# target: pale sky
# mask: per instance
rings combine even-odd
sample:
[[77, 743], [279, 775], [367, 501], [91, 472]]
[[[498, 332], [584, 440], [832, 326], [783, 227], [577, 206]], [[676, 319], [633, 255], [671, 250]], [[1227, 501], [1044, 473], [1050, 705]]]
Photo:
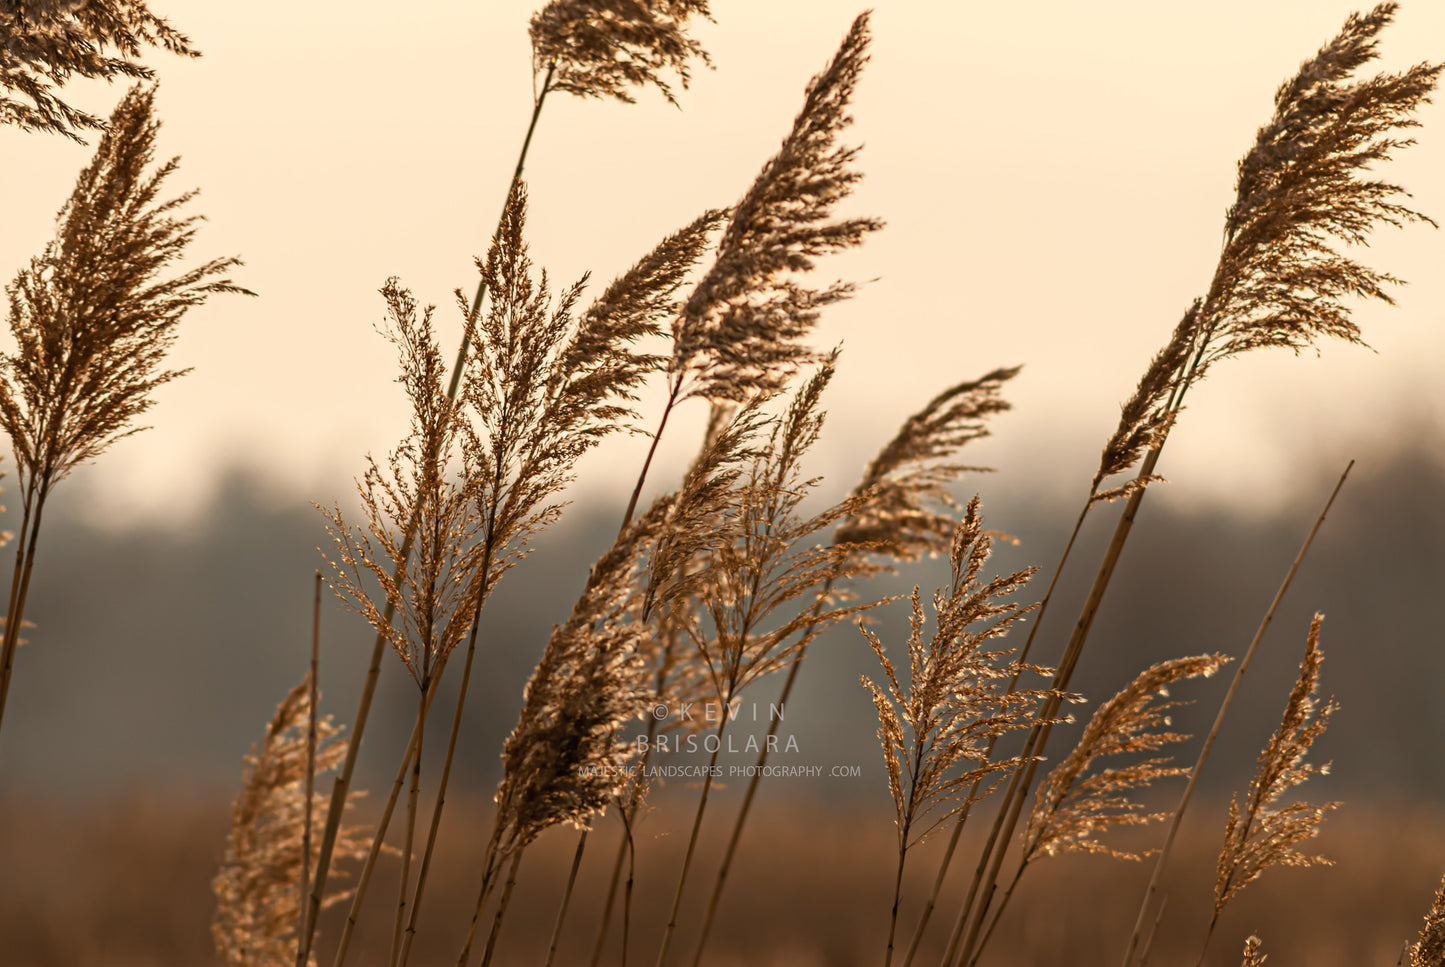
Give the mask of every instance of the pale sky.
[[[1002, 365], [1025, 364], [1007, 395], [1016, 406], [969, 459], [994, 465], [1016, 486], [1080, 495], [1138, 375], [1212, 273], [1237, 162], [1271, 112], [1273, 90], [1360, 5], [1332, 0], [1081, 3], [1046, 0], [1027, 4], [879, 3], [874, 46], [854, 111], [865, 179], [848, 211], [888, 221], [859, 251], [824, 263], [823, 276], [867, 282], [857, 298], [826, 313], [819, 343], [844, 345], [818, 468], [845, 488], [901, 419], [945, 386]], [[527, 2], [155, 2], [154, 9], [190, 35], [206, 55], [196, 62], [148, 53], [160, 76], [161, 154], [183, 157], [172, 189], [202, 188], [193, 209], [209, 217], [192, 254], [244, 258], [235, 278], [262, 298], [220, 298], [187, 317], [174, 361], [196, 372], [163, 390], [144, 434], [121, 442], [86, 479], [94, 513], [125, 522], [198, 505], [221, 468], [243, 462], [295, 499], [343, 500], [366, 451], [384, 454], [404, 428], [407, 407], [394, 380], [392, 348], [372, 331], [384, 315], [377, 289], [393, 274], [438, 309], [450, 354], [460, 328], [451, 290], [476, 287], [471, 258], [485, 249], [532, 106]], [[736, 201], [788, 129], [808, 78], [825, 65], [858, 8], [820, 0], [714, 0], [716, 23], [697, 29], [717, 68], [698, 72], [678, 111], [649, 90], [634, 105], [549, 98], [528, 163], [533, 255], [560, 286], [590, 269], [599, 287], [700, 210]], [[1320, 359], [1265, 353], [1219, 365], [1195, 396], [1160, 468], [1187, 497], [1222, 500], [1243, 492], [1263, 512], [1291, 498], [1290, 471], [1301, 454], [1343, 464], [1402, 425], [1439, 450], [1445, 407], [1438, 374], [1445, 356], [1445, 235], [1425, 226], [1381, 233], [1366, 261], [1410, 281], [1393, 308], [1368, 305], [1356, 316], [1376, 352], [1330, 344]], [[91, 151], [60, 138], [0, 128], [0, 269], [7, 278], [52, 235], [53, 217]], [[1418, 209], [1445, 221], [1445, 108], [1434, 104], [1421, 115], [1420, 143], [1380, 174], [1412, 190]], [[1383, 70], [1445, 56], [1445, 3], [1409, 0], [1382, 39]], [[641, 455], [635, 439], [584, 463], [582, 486], [614, 495], [629, 485]], [[67, 96], [105, 115], [124, 88], [77, 83]], [[683, 425], [656, 480], [665, 486], [696, 441]]]

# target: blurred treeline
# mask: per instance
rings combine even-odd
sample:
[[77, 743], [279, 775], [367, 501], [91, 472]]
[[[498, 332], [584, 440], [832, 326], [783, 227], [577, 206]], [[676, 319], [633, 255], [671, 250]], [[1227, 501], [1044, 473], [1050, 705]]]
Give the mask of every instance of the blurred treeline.
[[[302, 497], [281, 497], [238, 470], [187, 529], [85, 524], [86, 515], [57, 503], [37, 569], [28, 629], [11, 699], [14, 727], [0, 744], [4, 794], [51, 800], [103, 796], [138, 787], [230, 794], [239, 783], [241, 759], [286, 691], [303, 674], [309, 640], [312, 574], [321, 563], [316, 548], [328, 542], [321, 518]], [[1313, 611], [1325, 612], [1323, 688], [1343, 704], [1317, 754], [1336, 763], [1311, 797], [1387, 801], [1445, 798], [1445, 701], [1439, 694], [1445, 671], [1445, 467], [1438, 445], [1414, 437], [1387, 456], [1364, 459], [1352, 475], [1252, 667], [1204, 781], [1221, 794], [1245, 784], [1259, 749], [1278, 721]], [[1074, 685], [1093, 702], [1110, 696], [1146, 663], [1215, 649], [1236, 655], [1244, 648], [1344, 463], [1334, 467], [1320, 461], [1296, 471], [1297, 503], [1262, 518], [1247, 492], [1226, 503], [1191, 505], [1164, 484], [1147, 499]], [[483, 617], [483, 650], [463, 753], [463, 780], [482, 790], [495, 781], [497, 751], [520, 706], [522, 686], [554, 623], [564, 618], [592, 560], [614, 535], [619, 508], [581, 502], [505, 580]], [[780, 782], [794, 791], [886, 801], [872, 707], [857, 677], [876, 674], [875, 661], [856, 629], [840, 626], [814, 647], [787, 712], [786, 725], [799, 750], [774, 762], [861, 765], [861, 778]], [[1031, 495], [1011, 473], [970, 479], [983, 494], [986, 524], [1019, 538], [1016, 546], [999, 544], [991, 571], [1040, 564], [1033, 597], [1039, 596], [1077, 508]], [[343, 611], [328, 591], [323, 624], [322, 707], [349, 722], [372, 637], [359, 617]], [[362, 757], [366, 783], [375, 790], [388, 781], [409, 726], [410, 682], [392, 661], [385, 669], [380, 718]], [[1053, 662], [1092, 572], [1097, 552], [1078, 553], [1040, 635], [1039, 662]], [[1205, 728], [1229, 676], [1221, 674], [1176, 696], [1200, 701], [1176, 715], [1176, 726], [1197, 734]], [[916, 582], [926, 595], [946, 574], [945, 561], [923, 562], [873, 592], [906, 591]], [[877, 615], [885, 642], [904, 643], [907, 613], [896, 604]], [[739, 743], [765, 730], [766, 703], [778, 685], [764, 682], [757, 696], [765, 722], [738, 726]], [[1108, 539], [1114, 512], [1106, 507], [1084, 536], [1097, 549]], [[84, 504], [84, 485], [65, 496]]]

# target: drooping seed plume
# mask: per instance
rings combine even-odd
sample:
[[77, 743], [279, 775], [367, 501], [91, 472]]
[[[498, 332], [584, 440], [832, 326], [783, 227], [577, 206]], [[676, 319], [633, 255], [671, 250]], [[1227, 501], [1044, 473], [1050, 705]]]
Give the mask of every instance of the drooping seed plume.
[[797, 368], [818, 358], [803, 342], [815, 327], [822, 308], [849, 296], [855, 288], [843, 282], [817, 289], [805, 279], [819, 257], [854, 247], [883, 223], [871, 218], [836, 219], [834, 211], [862, 177], [855, 167], [858, 149], [837, 143], [851, 119], [847, 111], [858, 79], [867, 60], [868, 14], [857, 17], [831, 65], [809, 83], [803, 108], [778, 153], [770, 160], [734, 210], [713, 263], [673, 324], [674, 352], [669, 371], [676, 387], [686, 395], [741, 402], [756, 393], [779, 393]]
[[1158, 780], [1188, 773], [1188, 769], [1169, 766], [1169, 757], [1152, 757], [1123, 765], [1094, 768], [1097, 759], [1154, 752], [1189, 738], [1185, 735], [1165, 730], [1170, 724], [1169, 711], [1184, 703], [1168, 699], [1170, 685], [1183, 679], [1210, 676], [1229, 659], [1217, 654], [1169, 660], [1146, 669], [1123, 690], [1099, 707], [1072, 750], [1041, 782], [1023, 837], [1023, 861], [1075, 851], [1102, 853], [1118, 858], [1138, 860], [1141, 856], [1112, 847], [1098, 840], [1099, 835], [1119, 826], [1138, 825], [1166, 818], [1168, 813], [1146, 813], [1136, 795]]
[[1424, 923], [1418, 941], [1409, 948], [1409, 967], [1442, 967], [1445, 963], [1445, 878], [1441, 884], [1436, 893], [1431, 907], [1424, 918]]
[[178, 217], [176, 212], [196, 195], [194, 191], [163, 199], [162, 186], [178, 167], [178, 158], [152, 168], [159, 123], [154, 116], [155, 88], [132, 87], [110, 118], [109, 127], [59, 215], [56, 238], [7, 285], [9, 330], [16, 343], [16, 352], [0, 352], [0, 424], [10, 437], [25, 501], [44, 494], [78, 465], [95, 459], [117, 440], [142, 430], [135, 421], [152, 406], [154, 390], [187, 372], [163, 368], [182, 316], [217, 292], [249, 293], [222, 276], [241, 262], [234, 258], [217, 259], [169, 277], [163, 273], [191, 246], [201, 215]]
[[685, 90], [691, 79], [690, 66], [694, 59], [711, 66], [706, 50], [686, 31], [692, 18], [711, 19], [708, 0], [553, 0], [533, 16], [530, 26], [535, 73], [552, 71], [550, 88], [583, 97], [614, 98], [631, 104], [635, 100], [629, 88], [655, 86], [668, 101], [677, 104], [673, 90], [664, 78], [664, 72], [674, 73]]
[[1354, 255], [1380, 226], [1435, 221], [1405, 204], [1409, 196], [1400, 186], [1368, 176], [1371, 169], [1415, 142], [1400, 133], [1420, 125], [1415, 114], [1430, 101], [1443, 65], [1426, 63], [1361, 79], [1355, 72], [1377, 56], [1377, 35], [1393, 20], [1398, 4], [1381, 3], [1366, 14], [1351, 14], [1341, 31], [1276, 92], [1274, 113], [1238, 165], [1235, 200], [1227, 211], [1222, 251], [1208, 292], [1189, 310], [1144, 377], [1106, 448], [1094, 484], [1095, 500], [1121, 496], [1151, 481], [1141, 480], [1099, 494], [1101, 480], [1129, 469], [1144, 451], [1159, 446], [1177, 414], [1184, 390], [1205, 376], [1212, 363], [1260, 348], [1316, 349], [1326, 337], [1363, 345], [1363, 335], [1351, 316], [1350, 300], [1361, 298], [1393, 302], [1388, 289], [1402, 280], [1362, 264]]
[[867, 544], [871, 552], [900, 561], [910, 561], [946, 551], [956, 528], [955, 507], [949, 487], [961, 474], [990, 469], [953, 462], [954, 453], [970, 442], [990, 435], [984, 419], [1011, 407], [1000, 395], [1003, 384], [1018, 374], [1019, 367], [996, 370], [975, 381], [960, 383], [939, 394], [917, 413], [909, 417], [868, 466], [854, 493], [863, 499], [858, 511], [836, 529], [835, 540], [841, 543]]
[[401, 382], [413, 410], [408, 436], [390, 453], [384, 466], [371, 457], [358, 486], [365, 526], [350, 526], [339, 506], [322, 509], [335, 546], [332, 583], [337, 593], [388, 641], [419, 687], [425, 689], [433, 670], [468, 633], [477, 599], [477, 578], [482, 556], [478, 538], [484, 524], [475, 502], [477, 468], [463, 465], [458, 441], [467, 433], [461, 411], [446, 395], [447, 366], [435, 337], [431, 306], [420, 312], [412, 295], [392, 279], [381, 289], [388, 311], [387, 337], [397, 347]]
[[104, 129], [105, 122], [59, 98], [58, 90], [74, 76], [111, 81], [118, 77], [151, 79], [155, 72], [137, 61], [144, 47], [158, 48], [186, 57], [200, 56], [187, 37], [151, 12], [142, 0], [0, 0], [0, 124], [14, 124], [24, 129], [57, 133], [83, 143], [79, 131]]
[[792, 663], [803, 643], [821, 629], [872, 607], [872, 603], [843, 604], [833, 589], [835, 581], [868, 571], [870, 565], [846, 546], [818, 539], [826, 530], [855, 513], [860, 499], [851, 496], [808, 517], [800, 513], [800, 506], [819, 480], [805, 476], [801, 464], [822, 429], [821, 396], [834, 372], [835, 357], [830, 355], [819, 369], [794, 395], [786, 412], [776, 421], [767, 441], [729, 495], [728, 506], [717, 528], [718, 539], [699, 577], [700, 619], [689, 622], [684, 629], [705, 666], [719, 702], [725, 704], [751, 683]]
[[622, 729], [643, 715], [651, 700], [649, 671], [637, 652], [649, 629], [637, 620], [640, 554], [657, 531], [664, 512], [656, 508], [632, 523], [592, 568], [585, 588], [566, 623], [556, 628], [528, 684], [518, 723], [503, 747], [504, 776], [498, 791], [498, 859], [524, 847], [546, 829], [565, 822], [583, 828], [626, 788], [626, 764], [635, 747], [623, 740]]
[[484, 515], [498, 575], [524, 553], [532, 536], [556, 520], [563, 506], [555, 499], [573, 479], [576, 462], [607, 435], [629, 425], [636, 390], [662, 360], [638, 347], [638, 341], [659, 333], [658, 324], [678, 309], [674, 295], [704, 250], [707, 237], [724, 215], [711, 210], [669, 237], [612, 284], [591, 307], [579, 315], [574, 311], [587, 279], [564, 290], [554, 302], [544, 270], [536, 279], [525, 239], [526, 187], [518, 182], [486, 259], [477, 261], [491, 299], [483, 317], [472, 321], [462, 293], [456, 295], [467, 325], [471, 356], [462, 393], [472, 431], [465, 443], [471, 463], [478, 468], [476, 499]]

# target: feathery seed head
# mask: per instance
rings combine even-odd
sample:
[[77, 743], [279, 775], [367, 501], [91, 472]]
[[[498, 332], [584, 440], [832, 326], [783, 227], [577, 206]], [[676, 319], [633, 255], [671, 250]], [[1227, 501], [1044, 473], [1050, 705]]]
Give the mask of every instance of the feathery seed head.
[[710, 67], [709, 57], [698, 41], [687, 35], [688, 22], [694, 17], [711, 18], [707, 0], [553, 0], [533, 16], [530, 26], [535, 72], [551, 71], [550, 88], [583, 97], [614, 98], [627, 103], [635, 102], [629, 88], [655, 85], [668, 101], [677, 105], [675, 95], [662, 76], [664, 71], [674, 72], [685, 90], [690, 82], [690, 62], [695, 58]]
[[584, 283], [568, 288], [553, 302], [544, 271], [535, 279], [525, 240], [526, 188], [519, 182], [510, 198], [499, 230], [485, 261], [477, 262], [490, 296], [487, 312], [473, 320], [466, 299], [458, 292], [471, 353], [463, 396], [470, 415], [466, 446], [480, 472], [476, 497], [500, 568], [524, 551], [531, 536], [558, 518], [562, 506], [553, 499], [572, 481], [576, 462], [608, 434], [627, 427], [634, 415], [630, 405], [645, 378], [660, 367], [662, 358], [639, 351], [636, 342], [658, 332], [658, 322], [676, 310], [675, 294], [723, 216], [711, 210], [669, 237], [614, 282], [591, 307], [579, 315], [574, 311]]
[[1127, 471], [1146, 452], [1161, 445], [1179, 411], [1183, 393], [1220, 360], [1259, 348], [1280, 347], [1299, 353], [1328, 337], [1364, 344], [1347, 301], [1351, 296], [1392, 302], [1387, 288], [1402, 281], [1357, 262], [1349, 248], [1364, 245], [1378, 226], [1434, 221], [1401, 202], [1409, 196], [1400, 186], [1369, 177], [1367, 171], [1415, 142], [1398, 133], [1419, 125], [1414, 114], [1430, 100], [1443, 65], [1420, 64], [1403, 71], [1358, 80], [1354, 73], [1377, 55], [1377, 34], [1393, 19], [1397, 4], [1384, 2], [1365, 15], [1351, 14], [1341, 31], [1276, 92], [1274, 115], [1239, 164], [1236, 197], [1227, 214], [1221, 254], [1208, 293], [1191, 307], [1123, 410], [1118, 429], [1106, 445], [1090, 494], [1093, 501], [1126, 496], [1155, 480], [1143, 476], [1110, 491], [1098, 491], [1103, 478]]
[[1149, 758], [1120, 767], [1089, 770], [1100, 757], [1153, 752], [1189, 737], [1164, 730], [1170, 725], [1169, 710], [1184, 703], [1167, 699], [1171, 683], [1189, 678], [1210, 676], [1229, 659], [1222, 655], [1214, 654], [1165, 661], [1144, 670], [1122, 691], [1099, 707], [1073, 749], [1050, 773], [1039, 787], [1023, 838], [1026, 862], [1039, 856], [1075, 851], [1106, 853], [1117, 858], [1138, 860], [1140, 856], [1106, 846], [1095, 837], [1113, 827], [1143, 824], [1165, 818], [1166, 813], [1145, 814], [1131, 795], [1159, 779], [1188, 773], [1187, 769], [1168, 766], [1168, 757]]
[[1445, 879], [1442, 879], [1441, 887], [1436, 892], [1432, 906], [1425, 917], [1419, 940], [1409, 948], [1409, 967], [1445, 967]]
[[[285, 697], [270, 723], [263, 742], [245, 757], [245, 784], [234, 802], [225, 858], [212, 886], [218, 903], [211, 929], [219, 960], [228, 967], [290, 967], [295, 964], [299, 899], [296, 886], [301, 879], [310, 704], [310, 674]], [[347, 742], [339, 737], [341, 730], [328, 715], [317, 720], [316, 774], [337, 767], [345, 757]], [[339, 860], [365, 857], [370, 837], [357, 827], [343, 825], [333, 853]], [[325, 814], [327, 798], [318, 793], [313, 796], [314, 814]], [[323, 907], [345, 900], [347, 893], [329, 893]], [[313, 838], [307, 864], [314, 865], [320, 843]]]
[[637, 620], [639, 597], [635, 590], [642, 552], [658, 533], [666, 511], [656, 508], [632, 523], [593, 567], [584, 590], [567, 622], [555, 629], [526, 689], [523, 711], [503, 750], [504, 777], [497, 793], [502, 855], [521, 848], [550, 826], [565, 822], [584, 828], [590, 816], [600, 813], [625, 787], [624, 767], [634, 747], [623, 741], [619, 732], [631, 721], [642, 716], [652, 697], [647, 670], [637, 651], [648, 628]]
[[178, 167], [175, 158], [150, 171], [159, 124], [154, 118], [155, 88], [133, 87], [112, 114], [109, 128], [58, 217], [57, 237], [8, 285], [8, 324], [18, 351], [0, 354], [0, 425], [9, 434], [25, 499], [41, 498], [76, 466], [96, 458], [118, 440], [141, 430], [133, 423], [152, 406], [152, 391], [187, 371], [162, 369], [183, 315], [219, 291], [252, 294], [219, 276], [241, 263], [235, 258], [217, 259], [170, 278], [160, 276], [168, 264], [181, 257], [193, 239], [200, 216], [177, 217], [174, 212], [195, 196], [193, 191], [160, 201], [162, 184]]
[[853, 493], [863, 500], [859, 509], [836, 529], [835, 541], [868, 546], [868, 551], [900, 561], [914, 561], [926, 554], [938, 554], [948, 547], [955, 530], [950, 484], [964, 472], [982, 472], [989, 469], [947, 462], [965, 444], [989, 435], [984, 418], [1011, 408], [1000, 394], [1003, 384], [1018, 374], [1019, 367], [996, 370], [975, 381], [963, 382], [943, 392], [907, 420], [869, 465]]
[[1362, 177], [1364, 171], [1414, 142], [1395, 133], [1419, 125], [1413, 114], [1429, 101], [1443, 66], [1425, 64], [1357, 81], [1352, 73], [1376, 56], [1376, 36], [1393, 18], [1398, 5], [1384, 2], [1365, 15], [1351, 15], [1339, 34], [1277, 91], [1275, 116], [1258, 133], [1255, 144], [1240, 162], [1236, 198], [1227, 215], [1224, 252], [1201, 314], [1210, 337], [1199, 374], [1210, 362], [1259, 347], [1281, 346], [1298, 352], [1325, 336], [1361, 343], [1360, 333], [1342, 299], [1349, 295], [1392, 301], [1384, 287], [1400, 280], [1366, 267], [1340, 251], [1339, 244], [1364, 245], [1376, 225], [1434, 221], [1398, 202], [1409, 195], [1396, 185]]
[[1257, 936], [1251, 936], [1246, 940], [1242, 958], [1241, 967], [1262, 967], [1268, 956], [1262, 953], [1262, 942]]
[[[785, 414], [775, 421], [766, 446], [760, 448], [728, 494], [701, 571], [694, 577], [705, 621], [687, 625], [695, 648], [713, 682], [717, 699], [724, 704], [754, 680], [788, 666], [822, 628], [874, 606], [837, 604], [833, 583], [868, 571], [870, 566], [846, 545], [819, 542], [816, 536], [857, 510], [858, 500], [852, 497], [806, 518], [798, 510], [817, 481], [802, 474], [802, 462], [822, 428], [821, 396], [834, 371], [834, 355], [830, 354], [816, 373], [794, 395]], [[752, 402], [734, 420], [746, 420], [758, 410]]]
[[1032, 568], [980, 584], [979, 576], [990, 552], [991, 540], [983, 531], [978, 497], [972, 498], [955, 532], [950, 554], [952, 569], [950, 584], [934, 594], [935, 631], [925, 638], [926, 619], [918, 589], [913, 592], [909, 642], [909, 686], [904, 689], [878, 635], [862, 628], [888, 679], [885, 687], [863, 677], [879, 715], [879, 736], [896, 812], [901, 848], [906, 849], [994, 788], [990, 781], [971, 799], [968, 791], [975, 783], [1013, 768], [1019, 758], [989, 759], [989, 741], [1007, 732], [1029, 726], [1044, 689], [1008, 688], [1008, 680], [1024, 671], [1047, 675], [1049, 671], [1008, 659], [1009, 652], [985, 650], [986, 643], [1005, 634], [1029, 610], [1001, 600], [1017, 592], [1036, 570]]
[[467, 431], [459, 410], [446, 394], [447, 366], [438, 345], [430, 307], [419, 313], [413, 295], [392, 278], [382, 289], [390, 321], [384, 335], [397, 346], [401, 382], [413, 409], [409, 435], [390, 455], [384, 467], [371, 458], [358, 486], [366, 527], [350, 527], [338, 507], [321, 509], [336, 547], [332, 583], [339, 596], [362, 615], [390, 643], [419, 687], [424, 689], [434, 669], [467, 634], [478, 602], [478, 579], [482, 555], [478, 539], [484, 523], [475, 506], [476, 468], [465, 463], [457, 469], [458, 441]]
[[715, 400], [742, 401], [754, 393], [778, 393], [796, 368], [818, 358], [802, 343], [815, 326], [822, 307], [850, 296], [854, 287], [841, 283], [817, 290], [803, 281], [818, 257], [859, 245], [866, 234], [881, 227], [881, 221], [864, 218], [833, 220], [833, 210], [862, 176], [853, 167], [858, 149], [839, 145], [838, 138], [851, 119], [846, 111], [867, 56], [868, 14], [859, 15], [830, 66], [809, 84], [803, 108], [781, 148], [734, 209], [713, 264], [686, 303], [673, 328], [674, 352], [670, 371], [676, 386], [688, 385], [688, 394]]
[[1311, 745], [1325, 730], [1337, 704], [1331, 700], [1318, 707], [1314, 699], [1322, 656], [1317, 642], [1323, 616], [1317, 613], [1312, 620], [1298, 678], [1290, 694], [1279, 729], [1273, 734], [1262, 753], [1245, 801], [1231, 800], [1224, 845], [1218, 860], [1215, 893], [1214, 918], [1218, 918], [1231, 898], [1273, 865], [1302, 866], [1330, 863], [1325, 857], [1305, 855], [1294, 847], [1303, 840], [1315, 836], [1327, 813], [1338, 806], [1339, 802], [1316, 806], [1300, 801], [1275, 810], [1271, 805], [1290, 789], [1327, 770], [1328, 766], [1314, 766], [1303, 761]]
[[105, 128], [103, 120], [71, 106], [57, 96], [56, 91], [73, 76], [111, 80], [119, 76], [150, 80], [154, 71], [136, 62], [142, 47], [157, 47], [182, 56], [199, 56], [187, 37], [150, 12], [143, 0], [0, 0], [0, 94], [18, 94], [29, 101], [0, 96], [0, 124], [15, 124], [23, 129], [56, 132], [83, 144], [78, 130]]

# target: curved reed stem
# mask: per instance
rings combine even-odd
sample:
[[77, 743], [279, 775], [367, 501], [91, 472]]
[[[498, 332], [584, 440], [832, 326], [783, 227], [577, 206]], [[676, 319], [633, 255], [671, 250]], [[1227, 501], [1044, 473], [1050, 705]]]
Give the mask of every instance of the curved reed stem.
[[1142, 952], [1139, 945], [1150, 907], [1167, 863], [1179, 828], [1202, 770], [1244, 675], [1276, 612], [1351, 470], [1355, 461], [1351, 460], [1340, 477], [1291, 565], [1243, 656], [1222, 702], [1213, 724], [1202, 746], [1178, 805], [1173, 812], [1165, 839], [1156, 859], [1122, 963], [1126, 967], [1131, 963], [1136, 952], [1140, 952], [1140, 963], [1147, 955], [1147, 945]]

